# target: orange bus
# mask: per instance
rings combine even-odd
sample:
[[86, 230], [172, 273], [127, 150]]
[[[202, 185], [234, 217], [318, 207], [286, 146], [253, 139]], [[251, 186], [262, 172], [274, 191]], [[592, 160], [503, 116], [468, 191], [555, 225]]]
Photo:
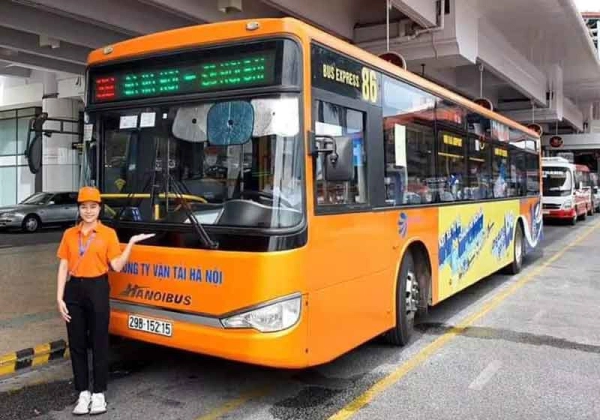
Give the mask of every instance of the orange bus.
[[136, 247], [124, 271], [111, 274], [111, 334], [254, 364], [296, 369], [324, 363], [383, 333], [394, 346], [409, 342], [416, 315], [503, 267], [518, 273], [525, 254], [539, 243], [542, 231], [540, 203], [540, 141], [535, 132], [379, 58], [297, 20], [286, 18], [214, 23], [143, 36], [93, 51], [88, 58], [85, 145], [95, 145], [91, 172], [105, 199], [104, 222], [117, 230], [122, 243], [141, 231], [157, 233], [152, 241]]

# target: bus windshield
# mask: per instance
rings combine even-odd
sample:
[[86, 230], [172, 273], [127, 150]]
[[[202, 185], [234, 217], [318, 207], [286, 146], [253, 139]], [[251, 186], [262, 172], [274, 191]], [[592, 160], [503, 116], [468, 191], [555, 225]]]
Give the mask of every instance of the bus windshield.
[[299, 103], [296, 95], [274, 95], [267, 97], [238, 99], [226, 101], [101, 112], [95, 117], [100, 126], [104, 149], [103, 158], [102, 188], [111, 211], [105, 213], [105, 217], [119, 220], [173, 224], [190, 224], [190, 209], [200, 224], [262, 228], [282, 228], [295, 226], [301, 222], [303, 215], [303, 166], [302, 144], [299, 137]]
[[558, 167], [543, 167], [543, 196], [570, 196], [573, 187], [572, 175], [568, 168]]

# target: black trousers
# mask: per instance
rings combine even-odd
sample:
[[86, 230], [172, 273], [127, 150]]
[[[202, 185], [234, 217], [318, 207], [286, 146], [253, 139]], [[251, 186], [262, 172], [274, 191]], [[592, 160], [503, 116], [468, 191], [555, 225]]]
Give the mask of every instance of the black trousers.
[[93, 393], [106, 392], [108, 375], [108, 363], [109, 341], [108, 329], [110, 316], [109, 297], [110, 290], [107, 275], [95, 278], [81, 278], [73, 277], [65, 284], [64, 300], [67, 306], [71, 320], [67, 325], [70, 352], [74, 377], [74, 384], [77, 391], [89, 390], [88, 363], [88, 341], [91, 345], [93, 365]]

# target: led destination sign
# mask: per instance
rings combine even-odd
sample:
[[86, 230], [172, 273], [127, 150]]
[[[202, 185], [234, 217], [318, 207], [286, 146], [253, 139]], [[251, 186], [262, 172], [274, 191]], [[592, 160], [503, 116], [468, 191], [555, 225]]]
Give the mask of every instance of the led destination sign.
[[173, 65], [166, 65], [147, 67], [139, 71], [124, 70], [95, 75], [91, 78], [94, 103], [104, 102], [193, 93], [200, 93], [208, 91], [255, 87], [273, 84], [275, 77], [275, 51], [262, 51], [257, 53], [243, 54], [215, 59], [206, 59], [196, 63], [179, 66]]

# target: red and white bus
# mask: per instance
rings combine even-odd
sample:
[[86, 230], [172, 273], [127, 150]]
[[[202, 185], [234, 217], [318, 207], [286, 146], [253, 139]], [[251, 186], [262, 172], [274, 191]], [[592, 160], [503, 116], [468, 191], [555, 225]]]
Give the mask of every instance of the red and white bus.
[[543, 215], [545, 219], [559, 219], [568, 220], [571, 224], [575, 225], [579, 219], [583, 220], [589, 215], [593, 215], [594, 211], [590, 186], [590, 172], [588, 166], [573, 164], [561, 157], [543, 157], [542, 161], [543, 193], [542, 201], [543, 205]]

